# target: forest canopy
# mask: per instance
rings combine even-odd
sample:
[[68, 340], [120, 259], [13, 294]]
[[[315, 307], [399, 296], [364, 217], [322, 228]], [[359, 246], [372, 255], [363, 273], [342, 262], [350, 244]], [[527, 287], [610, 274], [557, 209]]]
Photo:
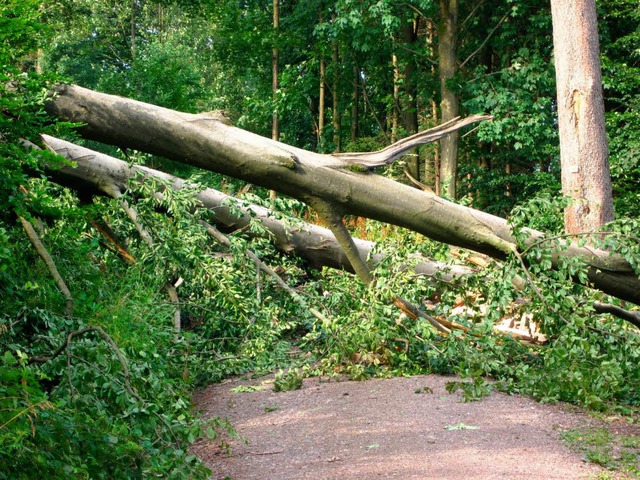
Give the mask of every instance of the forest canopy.
[[[204, 1], [200, 0], [57, 1], [1, 0], [0, 5], [0, 347], [0, 478], [207, 478], [207, 471], [187, 447], [202, 435], [214, 438], [232, 427], [221, 420], [205, 423], [189, 406], [194, 389], [242, 372], [279, 372], [284, 385], [309, 375], [353, 378], [430, 372], [460, 375], [465, 399], [472, 400], [495, 389], [632, 415], [640, 402], [640, 313], [637, 300], [640, 269], [640, 13], [634, 0], [604, 0], [596, 2], [604, 139], [614, 220], [582, 232], [566, 230], [566, 210], [595, 208], [564, 196], [559, 127], [557, 24], [547, 1], [345, 0]], [[459, 118], [473, 118], [429, 143], [417, 142], [393, 160], [371, 161], [370, 152], [389, 152], [403, 140]]]

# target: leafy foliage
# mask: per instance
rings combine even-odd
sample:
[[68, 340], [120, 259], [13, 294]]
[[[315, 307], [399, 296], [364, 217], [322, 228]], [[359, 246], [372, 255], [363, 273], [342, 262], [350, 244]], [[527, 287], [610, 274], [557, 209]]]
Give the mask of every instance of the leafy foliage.
[[[194, 172], [147, 155], [131, 151], [128, 160], [173, 169], [191, 180], [180, 192], [161, 182], [136, 178], [123, 198], [153, 242], [145, 243], [118, 200], [83, 198], [44, 179], [40, 166], [62, 162], [55, 156], [23, 147], [22, 138], [37, 143], [41, 132], [68, 136], [70, 127], [47, 117], [44, 108], [49, 86], [63, 76], [87, 86], [190, 112], [224, 108], [237, 125], [268, 136], [273, 110], [281, 114], [284, 142], [330, 152], [341, 138], [344, 150], [374, 150], [388, 144], [400, 109], [392, 87], [408, 95], [391, 59], [396, 54], [400, 71], [413, 61], [418, 71], [417, 104], [421, 126], [433, 125], [438, 102], [435, 45], [438, 4], [427, 0], [403, 2], [354, 0], [282, 2], [280, 34], [273, 33], [271, 13], [264, 2], [114, 1], [63, 0], [45, 5], [34, 0], [5, 0], [0, 7], [0, 206], [0, 478], [206, 478], [208, 472], [189, 452], [189, 445], [203, 434], [212, 438], [229, 426], [219, 420], [204, 423], [192, 410], [188, 399], [194, 388], [248, 370], [258, 373], [278, 371], [274, 389], [297, 389], [306, 375], [348, 376], [352, 378], [430, 372], [459, 375], [449, 386], [471, 401], [495, 389], [530, 394], [543, 401], [567, 401], [594, 408], [633, 412], [640, 403], [640, 335], [625, 322], [596, 315], [590, 305], [602, 295], [571, 281], [586, 276], [585, 267], [574, 259], [556, 260], [551, 249], [585, 241], [623, 255], [640, 274], [637, 208], [638, 164], [638, 5], [626, 0], [601, 1], [603, 65], [616, 209], [624, 217], [605, 227], [607, 235], [563, 237], [559, 172], [548, 5], [537, 0], [462, 6], [466, 18], [459, 44], [460, 58], [469, 58], [452, 82], [466, 112], [489, 112], [495, 117], [463, 140], [459, 181], [465, 202], [508, 217], [522, 253], [450, 283], [411, 273], [416, 252], [443, 261], [452, 261], [451, 249], [400, 229], [353, 218], [359, 232], [376, 241], [385, 257], [376, 269], [374, 287], [366, 288], [343, 271], [317, 272], [275, 250], [257, 221], [248, 229], [264, 238], [231, 231], [229, 248], [216, 243], [199, 223], [208, 217], [193, 197], [204, 184], [243, 193], [246, 199], [301, 216], [310, 215], [304, 205], [281, 196], [271, 202], [264, 191], [218, 176]], [[64, 314], [65, 300], [16, 221], [19, 214], [33, 223], [74, 297], [74, 314]], [[543, 345], [528, 345], [492, 331], [506, 318], [526, 319], [538, 325], [547, 340]], [[392, 305], [399, 295], [433, 317], [444, 317], [468, 329], [441, 336], [425, 318], [412, 319]], [[325, 315], [320, 321], [262, 273], [246, 253], [248, 249], [277, 270], [305, 301]], [[327, 108], [325, 131], [317, 132], [320, 64], [325, 65], [325, 87], [338, 102]], [[279, 47], [281, 87], [274, 100], [270, 92], [272, 47]], [[182, 331], [173, 330], [176, 306], [163, 291], [168, 282], [178, 287]], [[532, 245], [523, 226], [543, 230], [551, 236]], [[405, 41], [400, 33], [415, 24], [420, 42]], [[118, 248], [94, 227], [99, 223], [110, 227]], [[400, 162], [384, 173], [402, 175]], [[127, 250], [129, 261], [123, 261], [117, 248]]]

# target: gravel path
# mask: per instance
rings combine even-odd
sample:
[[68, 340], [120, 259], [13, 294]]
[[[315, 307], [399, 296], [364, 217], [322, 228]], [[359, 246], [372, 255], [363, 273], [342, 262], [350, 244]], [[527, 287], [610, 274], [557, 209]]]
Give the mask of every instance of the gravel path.
[[[526, 398], [495, 393], [479, 401], [463, 404], [458, 394], [447, 394], [445, 387], [450, 378], [430, 375], [406, 378], [374, 379], [361, 382], [322, 382], [317, 379], [306, 379], [302, 390], [274, 393], [268, 380], [235, 380], [211, 386], [195, 395], [194, 401], [205, 417], [227, 417], [248, 444], [230, 438], [230, 454], [219, 447], [220, 442], [198, 441], [193, 450], [214, 472], [212, 479], [252, 480], [459, 479], [562, 479], [595, 478], [604, 470], [585, 462], [560, 442], [559, 435], [564, 430], [589, 423], [589, 419], [561, 406], [543, 405]], [[261, 390], [235, 393], [230, 390], [241, 385], [263, 386]]]

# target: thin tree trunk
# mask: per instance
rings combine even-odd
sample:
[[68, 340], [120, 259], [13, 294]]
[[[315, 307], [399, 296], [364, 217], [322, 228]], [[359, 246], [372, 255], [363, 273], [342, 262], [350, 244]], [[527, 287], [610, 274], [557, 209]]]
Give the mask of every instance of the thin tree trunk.
[[[280, 0], [273, 0], [273, 22], [274, 44], [272, 51], [272, 99], [273, 103], [272, 120], [272, 139], [279, 142], [280, 136], [280, 132], [279, 115], [277, 109], [277, 99], [279, 87], [279, 51], [278, 47], [279, 27], [280, 18], [279, 3]], [[276, 198], [277, 194], [276, 190], [270, 190], [270, 198], [273, 204]]]
[[511, 194], [511, 184], [510, 180], [511, 172], [511, 163], [508, 162], [505, 167], [506, 182], [505, 189], [505, 196], [510, 198]]
[[393, 79], [393, 91], [392, 93], [393, 103], [391, 111], [391, 142], [393, 143], [397, 141], [398, 135], [398, 122], [400, 102], [400, 75], [397, 56], [394, 52], [392, 55]]
[[136, 31], [135, 27], [136, 9], [137, 9], [136, 4], [136, 0], [131, 0], [131, 11], [130, 26], [131, 48], [131, 55], [132, 59], [136, 59]]
[[164, 20], [164, 7], [161, 3], [156, 6], [156, 13], [158, 28], [158, 38], [160, 42], [164, 42], [166, 36]]
[[[340, 75], [339, 52], [339, 44], [335, 39], [332, 44], [332, 64], [333, 68], [332, 91], [332, 118], [333, 132], [334, 152], [338, 153], [342, 151], [341, 131], [342, 125], [340, 105], [339, 88], [338, 83]], [[335, 19], [335, 14], [331, 14], [334, 21]]]
[[358, 139], [359, 124], [358, 126], [359, 118], [359, 98], [360, 76], [360, 72], [358, 67], [355, 64], [353, 67], [353, 85], [352, 102], [351, 135], [351, 141], [354, 142]]
[[273, 101], [272, 126], [272, 139], [278, 141], [280, 137], [280, 133], [279, 116], [276, 107], [278, 88], [279, 90], [279, 51], [278, 47], [279, 25], [280, 18], [279, 9], [279, 0], [273, 0], [273, 21], [274, 45], [272, 51], [272, 97]]
[[591, 232], [604, 224], [613, 220], [612, 192], [608, 159], [608, 148], [606, 135], [595, 0], [551, 0], [553, 24], [554, 52], [557, 88], [559, 134], [563, 193], [573, 201], [565, 210], [565, 230], [569, 233]]
[[[427, 150], [424, 162], [425, 166], [424, 184], [429, 185], [436, 194], [440, 197], [439, 168], [439, 142], [435, 142], [432, 147]], [[436, 26], [430, 19], [426, 19], [425, 29], [426, 33], [425, 38], [427, 49], [429, 53], [429, 59], [433, 59], [436, 57], [434, 46], [436, 35]], [[431, 120], [427, 125], [437, 125], [439, 120], [438, 115], [438, 106], [433, 94], [429, 97], [429, 105], [430, 111], [428, 115]], [[430, 62], [430, 72], [434, 78], [437, 76], [435, 62]]]
[[[432, 172], [433, 190], [437, 196], [441, 196], [440, 169], [440, 142], [436, 142], [433, 148], [433, 152], [431, 164], [432, 164]], [[431, 116], [435, 125], [438, 121], [438, 115], [437, 104], [435, 100], [431, 99], [430, 101], [431, 107]]]
[[[417, 66], [413, 55], [409, 54], [404, 62], [404, 95], [401, 97], [403, 125], [408, 136], [418, 132], [417, 82]], [[406, 23], [402, 29], [402, 35], [403, 41], [409, 49], [413, 49], [417, 39], [417, 20], [415, 19], [410, 23]], [[416, 149], [407, 154], [407, 169], [410, 175], [418, 181], [421, 181], [419, 150]]]
[[318, 121], [317, 144], [322, 152], [323, 136], [325, 120], [325, 61], [323, 56], [320, 60], [320, 74], [319, 97], [318, 117]]
[[[457, 34], [458, 24], [458, 0], [440, 0], [440, 11], [441, 17], [438, 35], [439, 69], [441, 100], [441, 124], [459, 116], [459, 102], [457, 94], [450, 88], [449, 83], [456, 73]], [[456, 186], [458, 143], [459, 135], [455, 132], [440, 141], [440, 190], [442, 195], [451, 199], [456, 199]]]

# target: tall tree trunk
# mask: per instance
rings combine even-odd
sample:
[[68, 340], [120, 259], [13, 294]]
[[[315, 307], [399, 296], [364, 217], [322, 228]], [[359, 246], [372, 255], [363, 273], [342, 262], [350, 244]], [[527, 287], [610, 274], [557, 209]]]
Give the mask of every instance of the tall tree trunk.
[[555, 67], [556, 71], [560, 148], [563, 193], [573, 201], [565, 211], [565, 230], [569, 233], [577, 233], [595, 230], [603, 224], [613, 220], [612, 192], [608, 159], [608, 146], [606, 136], [595, 0], [551, 0], [552, 11]]
[[[440, 167], [440, 142], [437, 142], [434, 146], [433, 151], [431, 163], [432, 163], [432, 172], [434, 191], [436, 195], [441, 196]], [[438, 119], [438, 115], [437, 102], [431, 98], [430, 102], [431, 106], [431, 114], [434, 124], [437, 124]]]
[[[178, 112], [120, 97], [100, 93], [74, 86], [59, 86], [47, 107], [49, 112], [63, 119], [85, 124], [79, 131], [88, 138], [120, 146], [141, 150], [254, 183], [299, 199], [314, 208], [318, 204], [330, 204], [335, 212], [366, 217], [404, 227], [439, 241], [484, 253], [499, 258], [504, 258], [517, 251], [517, 243], [506, 220], [441, 199], [433, 194], [410, 187], [371, 172], [367, 166], [388, 163], [384, 161], [368, 162], [372, 157], [395, 158], [425, 139], [435, 140], [454, 129], [486, 117], [477, 117], [419, 134], [412, 141], [401, 140], [398, 145], [374, 154], [356, 155], [322, 155], [277, 142], [225, 124], [218, 119], [205, 114], [195, 115]], [[551, 253], [552, 265], [557, 265], [561, 258], [578, 257], [587, 262], [589, 283], [607, 293], [640, 304], [640, 280], [631, 265], [621, 256], [557, 239], [562, 244]], [[545, 239], [543, 233], [527, 229], [528, 236], [524, 243], [525, 249]]]
[[[339, 47], [338, 42], [334, 40], [332, 44], [332, 64], [333, 68], [332, 89], [332, 118], [333, 132], [334, 152], [342, 152], [341, 130], [342, 126], [339, 96], [339, 86], [338, 88], [340, 74], [339, 55]], [[335, 13], [333, 17], [335, 20]]]
[[351, 135], [351, 141], [354, 142], [357, 140], [359, 128], [359, 100], [360, 78], [360, 72], [358, 67], [354, 63], [353, 70], [353, 85], [352, 102]]
[[[273, 0], [273, 25], [274, 43], [272, 51], [272, 98], [273, 102], [272, 123], [272, 139], [279, 142], [280, 136], [280, 128], [278, 111], [276, 107], [277, 103], [277, 98], [279, 86], [279, 51], [278, 47], [279, 27], [280, 18], [279, 3], [280, 0]], [[270, 190], [270, 197], [273, 203], [276, 197], [276, 190]]]
[[[439, 142], [435, 142], [431, 148], [427, 149], [427, 153], [424, 161], [425, 167], [425, 174], [423, 182], [427, 185], [432, 187], [436, 195], [440, 196], [440, 184], [439, 180], [440, 176], [439, 168], [440, 162], [440, 155]], [[425, 19], [425, 29], [426, 33], [425, 38], [426, 44], [430, 59], [435, 59], [436, 55], [435, 48], [435, 40], [437, 37], [437, 25], [430, 19]], [[438, 105], [433, 95], [430, 95], [429, 103], [430, 111], [429, 115], [432, 120], [427, 123], [430, 125], [437, 125], [439, 120], [438, 115]], [[430, 67], [430, 73], [434, 78], [437, 76], [435, 62], [432, 61]]]
[[[440, 22], [438, 36], [439, 71], [441, 98], [441, 124], [459, 116], [459, 100], [457, 94], [449, 87], [449, 82], [454, 76], [456, 72], [457, 33], [458, 25], [458, 0], [440, 0]], [[441, 195], [452, 199], [456, 199], [456, 186], [458, 143], [459, 135], [455, 132], [440, 141], [440, 173]]]
[[279, 87], [279, 51], [278, 47], [279, 25], [280, 18], [279, 9], [279, 0], [273, 0], [273, 21], [274, 43], [272, 51], [272, 98], [274, 103], [272, 117], [272, 139], [278, 141], [280, 136], [279, 116], [275, 106], [277, 101], [277, 95]]
[[135, 27], [136, 9], [137, 9], [136, 4], [136, 0], [131, 0], [131, 6], [130, 27], [130, 31], [131, 53], [131, 58], [134, 59], [136, 58], [136, 31]]
[[[413, 54], [408, 54], [404, 62], [404, 95], [401, 96], [403, 125], [408, 136], [418, 132], [417, 82], [417, 66]], [[414, 50], [417, 37], [417, 18], [414, 18], [412, 22], [407, 22], [402, 28], [402, 39], [409, 50]], [[420, 172], [420, 160], [417, 148], [408, 154], [407, 161], [407, 169], [410, 175], [415, 179], [419, 181], [421, 179]]]
[[164, 19], [164, 11], [165, 7], [161, 4], [158, 4], [156, 7], [157, 28], [158, 32], [158, 39], [160, 42], [164, 42], [166, 38], [165, 26]]
[[400, 101], [400, 74], [397, 55], [393, 52], [392, 56], [393, 78], [393, 88], [392, 95], [393, 103], [391, 111], [391, 143], [397, 141], [398, 135], [398, 128], [399, 120], [398, 122]]
[[320, 60], [319, 69], [320, 67], [319, 92], [318, 122], [317, 142], [318, 148], [322, 151], [323, 140], [323, 136], [325, 120], [325, 61], [323, 56]]

